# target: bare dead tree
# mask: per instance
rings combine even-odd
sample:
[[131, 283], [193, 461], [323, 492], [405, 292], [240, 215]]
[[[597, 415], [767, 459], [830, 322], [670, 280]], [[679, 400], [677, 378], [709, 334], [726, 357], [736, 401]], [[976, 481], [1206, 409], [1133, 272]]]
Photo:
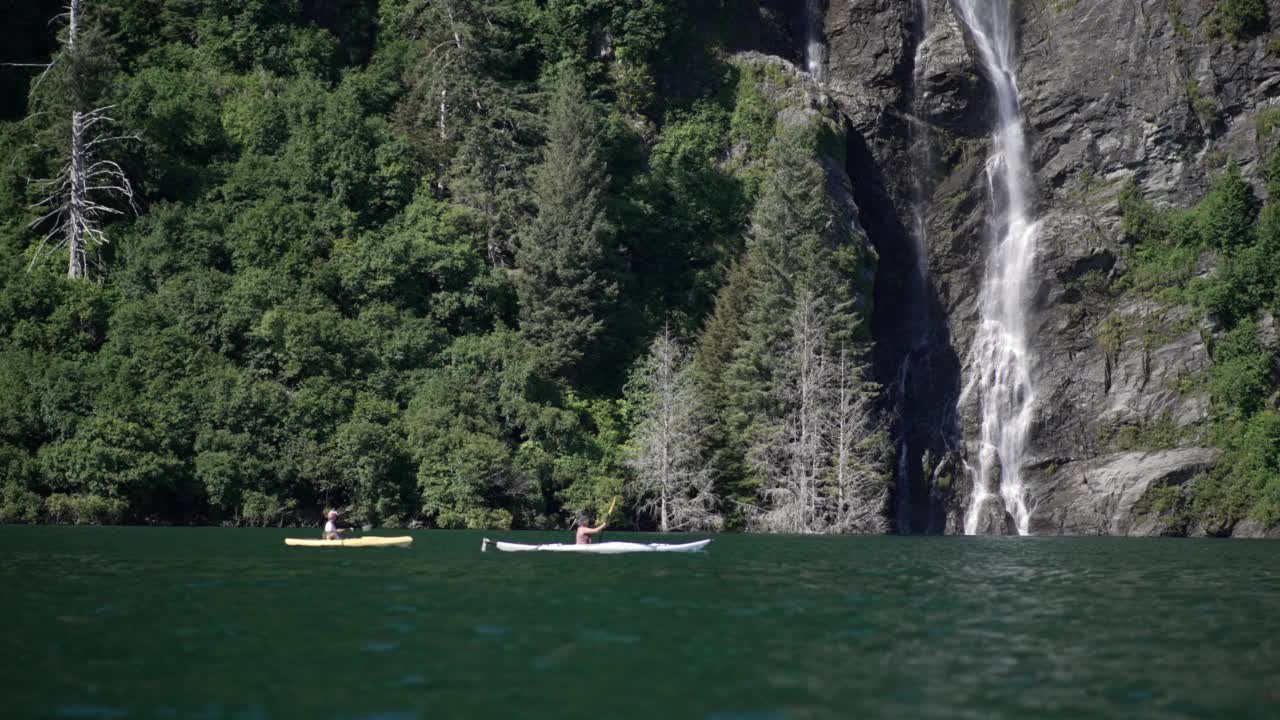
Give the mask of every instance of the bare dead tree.
[[722, 526], [722, 516], [718, 513], [709, 466], [704, 457], [701, 439], [702, 424], [697, 416], [697, 391], [687, 352], [672, 335], [669, 328], [654, 340], [647, 358], [639, 367], [628, 384], [628, 394], [638, 407], [640, 419], [632, 433], [627, 462], [635, 471], [635, 479], [628, 484], [627, 494], [636, 500], [639, 512], [657, 519], [662, 533], [674, 530], [712, 530]]
[[782, 362], [774, 386], [775, 402], [785, 410], [778, 426], [766, 436], [765, 445], [753, 454], [767, 482], [763, 494], [767, 508], [758, 518], [759, 527], [770, 532], [814, 533], [827, 531], [826, 500], [821, 493], [821, 484], [829, 464], [830, 454], [826, 438], [831, 419], [830, 404], [831, 368], [825, 356], [826, 320], [818, 299], [809, 289], [801, 289], [790, 318], [790, 338], [782, 349]]
[[800, 290], [791, 315], [788, 341], [780, 348], [780, 368], [773, 387], [775, 405], [783, 410], [780, 420], [752, 455], [766, 481], [762, 494], [764, 507], [749, 517], [752, 526], [761, 531], [791, 533], [878, 533], [888, 529], [884, 514], [888, 499], [884, 459], [885, 437], [875, 409], [875, 387], [863, 379], [863, 369], [843, 346], [838, 353], [830, 351], [831, 311], [809, 288]]
[[422, 26], [422, 33], [414, 32], [415, 39], [422, 39], [426, 45], [426, 51], [409, 77], [411, 94], [420, 101], [432, 103], [438, 141], [444, 143], [456, 139], [458, 128], [450, 126], [455, 104], [471, 102], [478, 104], [482, 101], [466, 81], [471, 65], [479, 61], [471, 50], [466, 16], [479, 13], [470, 0], [440, 0], [436, 2], [422, 3], [409, 13], [408, 24]]
[[849, 355], [847, 348], [841, 347], [835, 375], [836, 408], [831, 438], [833, 461], [831, 480], [833, 499], [831, 530], [843, 533], [885, 533], [888, 528], [885, 512], [887, 507], [889, 491], [882, 458], [886, 440], [883, 426], [877, 419], [874, 392], [863, 379], [862, 369]]
[[115, 123], [106, 112], [112, 108], [108, 106], [84, 113], [77, 111], [72, 114], [70, 156], [54, 178], [37, 180], [33, 183], [47, 195], [32, 207], [46, 212], [30, 224], [33, 229], [46, 223], [51, 225], [32, 259], [32, 266], [43, 252], [56, 252], [64, 248], [68, 250], [68, 278], [84, 279], [88, 272], [87, 249], [92, 246], [109, 242], [100, 225], [108, 215], [121, 215], [122, 211], [99, 202], [97, 198], [114, 195], [122, 198], [136, 211], [133, 189], [121, 167], [115, 161], [99, 158], [97, 147], [107, 143], [136, 137], [94, 133], [95, 125]]
[[[129, 207], [137, 211], [133, 189], [120, 164], [103, 156], [103, 151], [111, 144], [138, 138], [134, 135], [122, 134], [115, 129], [117, 123], [108, 113], [114, 106], [105, 106], [86, 111], [75, 109], [71, 112], [69, 155], [54, 177], [31, 181], [44, 197], [31, 208], [41, 211], [42, 215], [29, 225], [33, 229], [47, 224], [49, 228], [33, 255], [29, 269], [45, 254], [67, 249], [68, 255], [68, 278], [83, 279], [88, 275], [88, 248], [109, 242], [101, 226], [109, 215], [120, 215], [124, 212], [105, 203], [110, 198], [126, 201]], [[81, 19], [82, 0], [70, 0], [67, 10], [68, 26], [63, 55], [74, 58]], [[41, 80], [57, 61], [56, 57], [42, 75]]]

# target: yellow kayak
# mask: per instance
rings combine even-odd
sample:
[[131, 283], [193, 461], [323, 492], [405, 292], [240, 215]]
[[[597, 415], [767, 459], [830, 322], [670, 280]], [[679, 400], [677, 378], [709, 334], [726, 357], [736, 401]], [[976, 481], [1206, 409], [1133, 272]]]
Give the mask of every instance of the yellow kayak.
[[289, 546], [313, 547], [409, 547], [413, 540], [411, 536], [400, 536], [398, 537], [366, 537], [338, 540], [312, 539], [286, 538], [284, 543]]

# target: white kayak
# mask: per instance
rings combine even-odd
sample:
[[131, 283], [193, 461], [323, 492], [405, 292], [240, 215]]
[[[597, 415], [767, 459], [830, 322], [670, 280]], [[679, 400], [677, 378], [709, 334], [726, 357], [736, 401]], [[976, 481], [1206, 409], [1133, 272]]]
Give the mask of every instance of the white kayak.
[[541, 551], [546, 552], [569, 552], [599, 554], [616, 554], [642, 552], [699, 552], [712, 541], [709, 539], [680, 544], [620, 542], [607, 542], [587, 544], [564, 544], [558, 543], [534, 545], [490, 540], [486, 538], [482, 542], [482, 551], [486, 550], [489, 544], [495, 545], [499, 551], [514, 552]]
[[289, 546], [308, 547], [409, 547], [413, 540], [411, 536], [400, 536], [396, 537], [363, 537], [337, 540], [286, 538], [284, 543]]

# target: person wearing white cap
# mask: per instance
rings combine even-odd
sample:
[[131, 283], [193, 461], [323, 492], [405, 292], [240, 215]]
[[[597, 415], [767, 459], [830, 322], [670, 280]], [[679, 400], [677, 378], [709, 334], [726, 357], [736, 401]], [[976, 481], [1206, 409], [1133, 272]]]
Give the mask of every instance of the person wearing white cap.
[[324, 539], [329, 540], [341, 540], [343, 529], [338, 528], [335, 522], [339, 513], [335, 510], [330, 510], [327, 515], [327, 521], [324, 527]]

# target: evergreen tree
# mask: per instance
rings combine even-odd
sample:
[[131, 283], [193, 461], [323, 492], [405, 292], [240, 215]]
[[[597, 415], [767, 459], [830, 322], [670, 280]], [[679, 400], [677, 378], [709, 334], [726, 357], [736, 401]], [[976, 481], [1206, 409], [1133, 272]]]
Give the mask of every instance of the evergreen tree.
[[503, 121], [493, 126], [478, 124], [465, 130], [448, 176], [448, 186], [452, 198], [469, 211], [469, 215], [484, 237], [486, 259], [493, 267], [509, 266], [516, 249], [518, 228], [528, 213], [527, 206], [528, 185], [526, 177], [534, 155], [523, 143], [519, 126], [514, 122]]
[[607, 183], [606, 168], [600, 156], [597, 121], [581, 78], [564, 67], [555, 79], [548, 114], [548, 139], [534, 177], [533, 199], [537, 212], [517, 254], [521, 330], [525, 338], [538, 350], [544, 367], [550, 372], [572, 379], [583, 369], [616, 294], [616, 285], [606, 274], [605, 245], [612, 233], [605, 215], [602, 193]]
[[1241, 175], [1237, 166], [1233, 162], [1226, 172], [1213, 179], [1209, 192], [1196, 211], [1196, 224], [1202, 244], [1207, 247], [1232, 249], [1251, 244], [1254, 238], [1255, 226], [1259, 208], [1259, 204], [1251, 186]]
[[733, 264], [728, 274], [727, 282], [719, 293], [714, 311], [702, 332], [694, 354], [693, 367], [701, 392], [699, 396], [704, 409], [703, 414], [708, 418], [707, 443], [714, 475], [718, 480], [720, 496], [740, 501], [748, 499], [752, 491], [743, 487], [742, 479], [746, 476], [744, 449], [738, 439], [746, 429], [748, 415], [734, 404], [735, 397], [727, 372], [734, 358], [734, 350], [741, 341], [745, 318], [750, 298], [750, 272], [747, 260]]
[[435, 0], [428, 2], [410, 2], [399, 8], [389, 2], [382, 20], [415, 41], [416, 55], [405, 76], [408, 91], [396, 111], [397, 123], [406, 130], [429, 170], [439, 179], [446, 173], [458, 148], [469, 129], [510, 122], [509, 110], [520, 103], [523, 84], [516, 81], [535, 64], [526, 55], [526, 21], [512, 0]]
[[[732, 464], [748, 455], [748, 449], [766, 447], [786, 412], [774, 385], [789, 338], [791, 319], [799, 293], [809, 291], [814, 311], [825, 319], [828, 344], [850, 343], [858, 333], [861, 321], [853, 306], [852, 278], [859, 265], [849, 229], [843, 226], [826, 190], [826, 172], [816, 158], [817, 138], [813, 127], [783, 129], [768, 152], [770, 171], [755, 209], [746, 255], [720, 296], [715, 315], [703, 337], [699, 364], [710, 380], [709, 389], [723, 429], [725, 446], [717, 449], [717, 458]], [[764, 484], [769, 463], [757, 458], [741, 465], [738, 495], [749, 495]]]
[[641, 513], [657, 520], [661, 533], [673, 530], [706, 530], [718, 528], [722, 521], [715, 509], [716, 503], [710, 469], [703, 456], [701, 419], [698, 412], [697, 389], [687, 352], [672, 335], [669, 328], [665, 328], [653, 342], [648, 355], [634, 371], [626, 389], [628, 398], [639, 418], [631, 433], [628, 463], [637, 474], [627, 493], [636, 499]]

